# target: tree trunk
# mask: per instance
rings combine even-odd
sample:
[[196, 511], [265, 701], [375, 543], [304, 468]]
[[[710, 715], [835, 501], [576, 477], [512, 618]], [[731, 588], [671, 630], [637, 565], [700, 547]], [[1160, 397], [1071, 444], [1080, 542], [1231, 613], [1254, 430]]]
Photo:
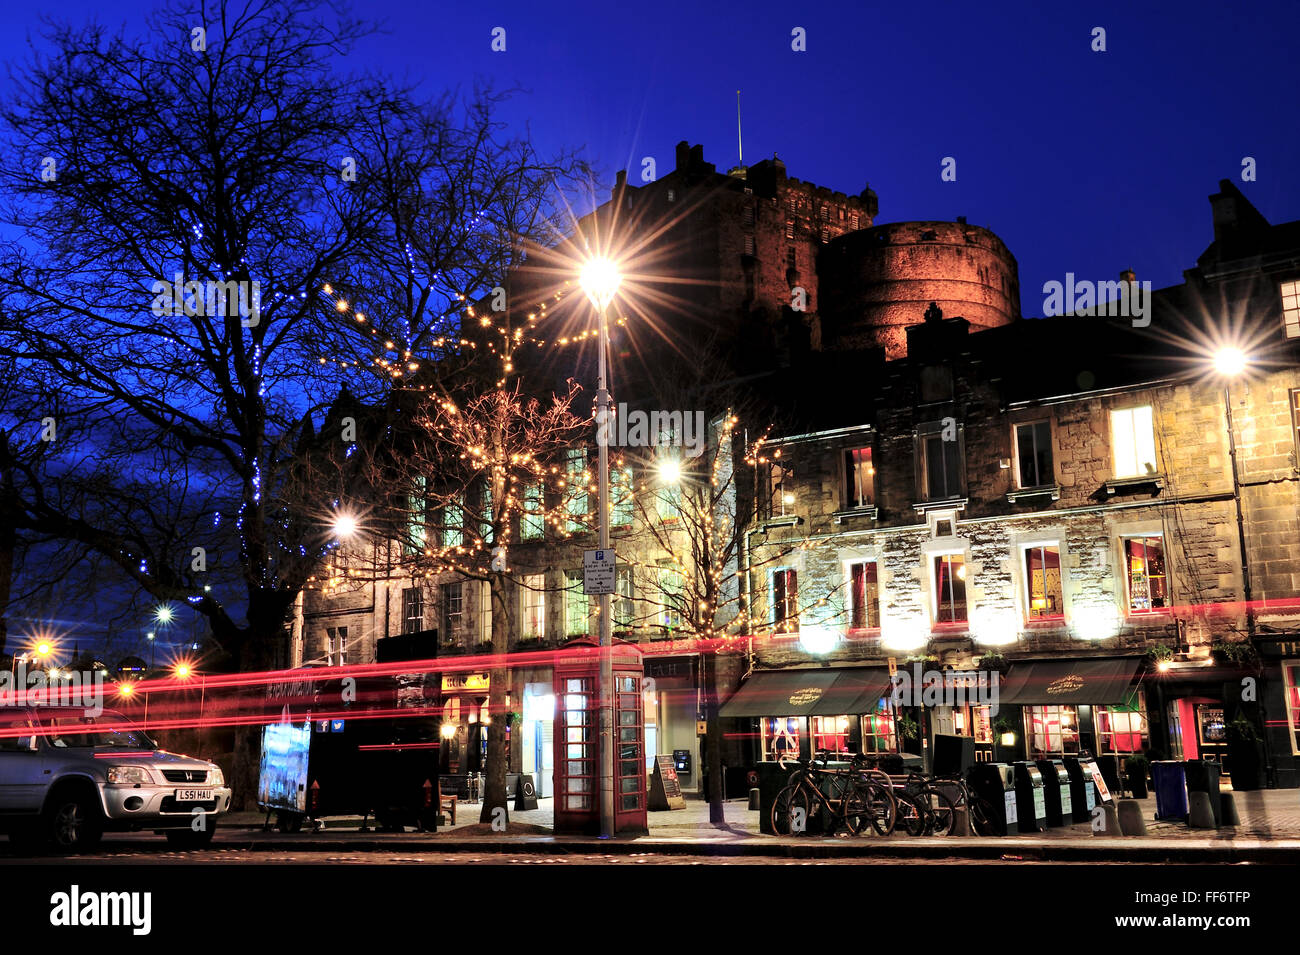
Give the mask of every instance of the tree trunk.
[[492, 640], [493, 665], [490, 670], [489, 703], [491, 722], [488, 727], [487, 769], [480, 822], [494, 823], [499, 826], [508, 824], [509, 814], [506, 792], [507, 749], [506, 734], [508, 715], [507, 695], [510, 687], [511, 670], [503, 665], [506, 659], [512, 626], [506, 592], [507, 580], [504, 573], [493, 573], [489, 581], [493, 627]]
[[724, 782], [722, 760], [721, 731], [718, 713], [717, 664], [716, 651], [704, 653], [705, 678], [704, 699], [706, 727], [705, 746], [705, 756], [708, 767], [708, 787], [709, 815], [710, 823], [716, 826], [725, 825], [724, 800]]

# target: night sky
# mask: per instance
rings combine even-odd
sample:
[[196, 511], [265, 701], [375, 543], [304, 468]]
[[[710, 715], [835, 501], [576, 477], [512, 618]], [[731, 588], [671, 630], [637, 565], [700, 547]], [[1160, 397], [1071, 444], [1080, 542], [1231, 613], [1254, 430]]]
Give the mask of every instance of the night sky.
[[[745, 158], [751, 162], [778, 153], [794, 177], [855, 194], [869, 181], [880, 197], [880, 221], [966, 217], [999, 233], [1019, 260], [1025, 314], [1041, 315], [1042, 284], [1066, 273], [1109, 279], [1128, 266], [1159, 287], [1177, 282], [1211, 239], [1208, 197], [1222, 177], [1232, 177], [1271, 222], [1300, 219], [1300, 127], [1295, 116], [1295, 38], [1300, 35], [1300, 5], [1181, 2], [804, 4], [426, 3], [367, 0], [362, 12], [387, 21], [387, 35], [368, 41], [344, 66], [422, 79], [434, 91], [483, 80], [524, 90], [506, 112], [545, 147], [581, 146], [604, 174], [597, 190], [602, 199], [616, 169], [628, 167], [637, 182], [643, 157], [654, 156], [662, 173], [671, 169], [675, 142], [704, 143], [706, 158], [724, 171], [736, 162], [736, 90], [741, 88]], [[95, 16], [141, 30], [151, 0], [110, 3], [62, 0], [52, 12], [73, 21]], [[19, 56], [44, 4], [9, 10], [0, 58]], [[947, 155], [957, 160], [957, 182], [940, 182], [940, 161]], [[1258, 181], [1239, 180], [1245, 155], [1258, 160]], [[790, 50], [794, 27], [807, 30], [807, 53]], [[492, 29], [505, 27], [507, 52], [491, 52]], [[1107, 52], [1093, 52], [1091, 30], [1105, 27]]]
[[[1181, 2], [808, 4], [432, 3], [366, 0], [362, 12], [386, 20], [387, 34], [366, 41], [339, 69], [389, 73], [424, 82], [431, 93], [481, 80], [523, 90], [503, 112], [522, 131], [524, 123], [543, 150], [580, 146], [602, 172], [596, 195], [603, 200], [618, 168], [638, 182], [644, 156], [655, 157], [661, 175], [671, 170], [676, 142], [704, 143], [706, 159], [723, 171], [737, 162], [736, 89], [742, 90], [744, 157], [749, 163], [778, 153], [793, 177], [855, 194], [868, 182], [880, 196], [879, 222], [965, 217], [1000, 234], [1019, 261], [1024, 313], [1042, 314], [1042, 284], [1066, 274], [1109, 280], [1129, 266], [1157, 288], [1177, 282], [1212, 238], [1208, 201], [1221, 178], [1232, 178], [1271, 222], [1300, 219], [1300, 129], [1295, 110], [1295, 43], [1300, 34], [1300, 5]], [[44, 10], [74, 23], [94, 17], [139, 33], [153, 0], [62, 2], [9, 7], [0, 60], [21, 58]], [[941, 159], [956, 159], [957, 182], [940, 181]], [[1242, 158], [1258, 163], [1258, 182], [1241, 182]], [[791, 30], [805, 28], [808, 52], [791, 51]], [[506, 28], [506, 53], [490, 50], [494, 27]], [[1092, 52], [1092, 29], [1105, 27], [1107, 52]]]

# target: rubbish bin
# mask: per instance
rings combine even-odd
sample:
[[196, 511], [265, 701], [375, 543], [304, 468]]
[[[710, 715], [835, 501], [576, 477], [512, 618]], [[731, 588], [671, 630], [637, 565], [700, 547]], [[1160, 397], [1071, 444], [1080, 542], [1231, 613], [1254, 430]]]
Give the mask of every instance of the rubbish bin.
[[1072, 809], [1074, 822], [1087, 822], [1091, 820], [1092, 812], [1096, 804], [1096, 794], [1090, 771], [1079, 757], [1065, 756], [1062, 761], [1069, 778]]
[[1204, 792], [1208, 795], [1216, 828], [1221, 825], [1222, 815], [1222, 803], [1220, 787], [1221, 765], [1216, 762], [1197, 759], [1185, 761], [1186, 787], [1188, 792]]
[[1182, 761], [1162, 760], [1151, 763], [1152, 776], [1156, 802], [1155, 818], [1159, 820], [1172, 819], [1186, 820], [1188, 813], [1187, 782], [1185, 765]]
[[996, 835], [1013, 835], [1018, 833], [1018, 816], [1013, 771], [1009, 764], [985, 762], [973, 767], [968, 777], [968, 784], [974, 795], [983, 799], [989, 806], [991, 823]]
[[1046, 809], [1043, 778], [1035, 763], [1027, 761], [1017, 761], [1014, 765], [1014, 777], [1019, 831], [1022, 833], [1043, 831], [1046, 827]]
[[1036, 764], [1044, 780], [1044, 794], [1048, 827], [1070, 826], [1074, 823], [1072, 807], [1071, 780], [1062, 760], [1040, 759]]

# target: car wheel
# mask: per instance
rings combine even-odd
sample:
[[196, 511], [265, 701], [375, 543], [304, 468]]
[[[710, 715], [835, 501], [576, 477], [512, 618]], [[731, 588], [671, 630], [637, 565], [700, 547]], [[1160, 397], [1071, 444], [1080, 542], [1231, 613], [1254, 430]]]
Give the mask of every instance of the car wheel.
[[169, 844], [179, 849], [201, 849], [209, 847], [213, 840], [217, 825], [215, 820], [208, 820], [204, 829], [197, 831], [188, 828], [175, 830], [169, 830], [164, 833]]
[[85, 793], [67, 791], [62, 794], [57, 794], [47, 814], [47, 830], [51, 841], [57, 850], [68, 852], [88, 851], [97, 844], [102, 836], [102, 823], [98, 806]]

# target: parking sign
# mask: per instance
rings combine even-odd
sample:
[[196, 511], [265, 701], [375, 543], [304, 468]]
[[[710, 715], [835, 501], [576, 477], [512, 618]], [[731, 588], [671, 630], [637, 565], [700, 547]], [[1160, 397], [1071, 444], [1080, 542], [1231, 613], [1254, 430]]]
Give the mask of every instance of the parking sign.
[[612, 548], [603, 550], [584, 550], [583, 581], [583, 590], [585, 594], [615, 594], [616, 587], [615, 554]]

